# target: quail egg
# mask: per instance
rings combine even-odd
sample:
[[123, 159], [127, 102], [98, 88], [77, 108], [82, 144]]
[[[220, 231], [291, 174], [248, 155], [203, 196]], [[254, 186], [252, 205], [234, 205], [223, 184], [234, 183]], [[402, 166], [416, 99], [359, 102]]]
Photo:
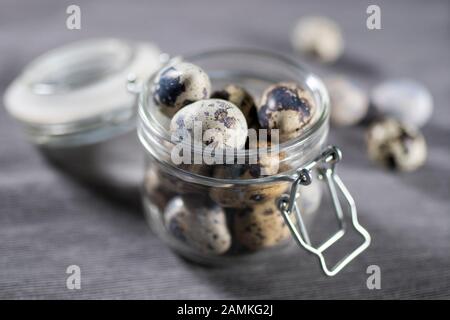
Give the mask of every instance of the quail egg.
[[332, 123], [337, 126], [349, 126], [354, 125], [361, 121], [367, 114], [369, 107], [369, 100], [367, 94], [358, 86], [353, 82], [345, 77], [339, 76], [334, 76], [326, 79], [325, 81], [330, 96], [331, 110], [330, 118]]
[[256, 109], [255, 103], [253, 97], [243, 88], [233, 84], [229, 84], [224, 89], [216, 91], [211, 94], [211, 98], [222, 99], [230, 102], [237, 106], [243, 113], [247, 121], [248, 125], [251, 125], [254, 121]]
[[[286, 192], [289, 187], [289, 183], [284, 181], [275, 181], [271, 182], [254, 184], [243, 184], [241, 185], [233, 184], [222, 187], [211, 187], [209, 193], [210, 198], [223, 207], [236, 208], [258, 204], [277, 197]], [[214, 170], [215, 176], [213, 177], [226, 179], [231, 176], [229, 171], [236, 171], [231, 174], [235, 174], [240, 171], [239, 176], [247, 175], [249, 174], [248, 170], [238, 164], [236, 168], [230, 168], [230, 166], [221, 166]]]
[[[227, 164], [214, 166], [213, 177], [220, 179], [255, 179], [277, 174], [280, 170], [282, 161], [286, 155], [283, 152], [265, 149], [270, 146], [270, 142], [262, 141], [258, 141], [257, 146], [255, 157], [248, 157], [246, 164]], [[221, 206], [234, 208], [246, 205], [246, 206], [256, 204], [279, 196], [285, 192], [288, 187], [288, 183], [284, 181], [273, 181], [275, 182], [266, 183], [234, 185], [223, 187], [212, 187], [210, 191], [210, 197]]]
[[210, 80], [206, 72], [196, 65], [186, 62], [178, 62], [167, 66], [160, 71], [155, 78], [152, 90], [153, 94], [153, 99], [155, 103], [166, 116], [171, 117], [179, 110], [187, 105], [196, 101], [209, 98], [211, 90], [211, 85]]
[[303, 131], [306, 126], [310, 123], [316, 111], [316, 107], [312, 95], [306, 90], [302, 88], [297, 84], [292, 82], [283, 82], [271, 86], [265, 90], [262, 96], [260, 105], [258, 107], [258, 119], [262, 128], [273, 129], [279, 129], [279, 141], [284, 142], [299, 136]]
[[173, 237], [204, 254], [212, 254], [219, 255], [225, 253], [229, 248], [231, 244], [231, 236], [226, 223], [226, 218], [224, 210], [210, 201], [199, 197], [175, 197], [170, 201], [165, 210], [164, 215], [165, 226]]
[[234, 230], [235, 238], [245, 247], [251, 250], [256, 250], [275, 246], [284, 242], [291, 238], [290, 230], [285, 222], [284, 218], [278, 208], [276, 199], [273, 199], [250, 207], [237, 210], [237, 211], [234, 217]]
[[[175, 176], [163, 169], [158, 169], [157, 170], [155, 166], [154, 172], [150, 177], [147, 173], [146, 182], [146, 188], [148, 189], [150, 185], [155, 185], [155, 182], [151, 182], [156, 176], [157, 182], [157, 189], [153, 188], [153, 190], [170, 194], [174, 194], [176, 193], [182, 195], [191, 194], [195, 194], [197, 195], [205, 193], [206, 187], [200, 184], [190, 182], [179, 178]], [[207, 173], [210, 169], [209, 166], [195, 165], [180, 165], [181, 169], [195, 173], [201, 175], [207, 175]], [[152, 193], [149, 190], [148, 193]]]
[[291, 37], [291, 42], [294, 49], [298, 52], [308, 54], [323, 62], [328, 63], [334, 62], [341, 56], [344, 49], [344, 42], [342, 33], [337, 23], [330, 19], [330, 18], [318, 16], [308, 16], [300, 19], [294, 27]]
[[164, 209], [169, 201], [174, 195], [173, 190], [169, 191], [164, 189], [159, 178], [159, 172], [155, 166], [150, 166], [146, 171], [144, 178], [144, 194], [148, 200], [160, 210], [164, 210]]
[[424, 126], [431, 117], [433, 110], [433, 102], [432, 95], [426, 87], [416, 81], [409, 79], [394, 79], [383, 82], [375, 87], [372, 92], [371, 97], [374, 105], [379, 111], [387, 116], [397, 119], [403, 123], [418, 127]]
[[368, 129], [367, 138], [367, 145], [369, 157], [376, 162], [390, 169], [402, 171], [412, 171], [417, 169], [425, 163], [427, 155], [427, 149], [426, 142], [422, 134], [416, 129], [407, 126], [396, 120], [388, 118], [375, 123]]
[[177, 140], [190, 143], [221, 149], [242, 149], [245, 145], [247, 137], [248, 131], [246, 120], [241, 110], [232, 103], [218, 99], [208, 99], [195, 102], [183, 108], [176, 113], [172, 119], [170, 125], [170, 131], [173, 137]]

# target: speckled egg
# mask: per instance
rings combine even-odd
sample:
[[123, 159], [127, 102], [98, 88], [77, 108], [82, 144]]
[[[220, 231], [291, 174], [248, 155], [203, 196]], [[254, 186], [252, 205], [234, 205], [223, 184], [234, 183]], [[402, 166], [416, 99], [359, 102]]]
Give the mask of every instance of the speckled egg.
[[312, 95], [306, 90], [302, 88], [297, 84], [292, 82], [285, 82], [273, 85], [266, 89], [262, 96], [260, 105], [258, 107], [258, 119], [262, 128], [273, 129], [279, 129], [279, 138], [280, 142], [284, 142], [299, 136], [303, 131], [306, 126], [310, 123], [316, 111], [316, 107]]
[[[183, 142], [190, 138], [190, 142], [198, 143], [204, 146], [210, 146], [221, 149], [240, 149], [244, 147], [247, 137], [248, 129], [245, 117], [239, 108], [229, 102], [218, 99], [208, 99], [193, 103], [183, 108], [176, 113], [172, 119], [170, 125], [170, 132], [176, 139]], [[194, 129], [196, 124], [200, 124], [201, 134], [196, 134]]]
[[370, 95], [374, 106], [383, 114], [415, 127], [421, 127], [425, 125], [431, 117], [433, 109], [433, 100], [430, 91], [423, 85], [411, 79], [396, 79], [383, 82], [375, 87]]
[[237, 106], [243, 113], [247, 121], [248, 125], [250, 125], [257, 119], [254, 119], [256, 108], [254, 100], [252, 96], [243, 88], [233, 84], [229, 84], [224, 89], [216, 91], [211, 94], [211, 98], [222, 99], [230, 102]]
[[256, 152], [251, 156], [249, 156], [247, 167], [248, 173], [240, 178], [260, 178], [266, 176], [275, 175], [280, 172], [282, 167], [282, 163], [286, 156], [285, 152], [280, 152], [279, 149], [272, 145], [270, 141], [264, 140], [258, 140], [255, 147], [253, 142], [248, 143], [249, 150]]
[[214, 166], [213, 165], [201, 164], [181, 164], [177, 166], [183, 170], [198, 175], [202, 176], [211, 177], [213, 173]]
[[[232, 185], [224, 187], [212, 187], [209, 193], [211, 198], [223, 207], [232, 208], [236, 208], [244, 206], [251, 206], [278, 197], [288, 189], [290, 183], [283, 181], [276, 181], [276, 182], [241, 185]], [[229, 164], [215, 166], [213, 173], [213, 177], [220, 179], [255, 179], [276, 174], [280, 172], [282, 166], [281, 163], [285, 156], [284, 152], [264, 151], [263, 153], [262, 148], [270, 147], [270, 143], [265, 141], [258, 141], [257, 144], [258, 151], [254, 159], [245, 164]]]
[[[205, 193], [206, 187], [203, 185], [190, 182], [181, 179], [164, 170], [158, 170], [158, 176], [160, 189], [165, 192], [169, 192], [176, 193], [182, 195], [188, 195], [188, 194], [197, 196]], [[191, 169], [193, 170], [197, 170], [197, 167]]]
[[193, 64], [186, 62], [179, 62], [170, 65], [162, 69], [155, 78], [152, 90], [154, 102], [161, 110], [165, 114], [170, 117], [183, 107], [191, 103], [199, 100], [208, 98], [211, 91], [211, 84], [208, 75], [199, 67]]
[[144, 194], [147, 199], [161, 211], [165, 208], [170, 199], [176, 195], [171, 191], [165, 190], [162, 186], [160, 182], [158, 171], [153, 165], [146, 170], [144, 177]]
[[348, 78], [341, 76], [335, 76], [324, 79], [330, 96], [331, 110], [330, 118], [333, 125], [338, 126], [350, 126], [359, 123], [367, 114], [369, 107], [369, 98], [365, 91]]
[[[276, 182], [241, 185], [235, 185], [237, 184], [221, 187], [211, 187], [209, 192], [210, 198], [223, 207], [236, 208], [258, 204], [277, 197], [286, 192], [289, 186], [289, 183], [284, 181], [276, 181]], [[247, 166], [243, 165], [222, 165], [214, 169], [214, 177], [221, 179], [248, 179], [251, 174]]]
[[336, 61], [341, 55], [344, 49], [344, 40], [338, 24], [329, 18], [320, 16], [310, 16], [299, 19], [292, 32], [291, 37], [291, 42], [294, 49], [299, 52], [310, 55], [323, 62], [330, 63]]
[[[208, 193], [209, 187], [201, 184], [183, 180], [164, 170], [156, 166], [152, 165], [147, 168], [144, 178], [144, 191], [152, 202], [157, 203], [159, 207], [164, 207], [168, 200], [176, 195], [204, 195]], [[193, 174], [208, 177], [212, 177], [213, 170], [214, 166], [203, 164], [181, 164], [176, 167]]]
[[275, 149], [270, 149], [270, 142], [264, 141], [258, 141], [254, 147], [247, 144], [246, 145], [247, 150], [251, 149], [252, 154], [246, 158], [246, 164], [227, 164], [214, 166], [213, 173], [213, 177], [224, 179], [254, 179], [277, 174], [280, 170], [282, 161], [285, 157], [285, 153]]
[[416, 129], [407, 126], [393, 119], [386, 119], [375, 123], [368, 129], [367, 138], [367, 147], [369, 157], [376, 162], [390, 169], [402, 171], [412, 171], [417, 169], [425, 163], [427, 155], [427, 149], [426, 142], [422, 134]]
[[[236, 211], [234, 218], [234, 232], [236, 240], [245, 247], [251, 250], [258, 250], [263, 248], [272, 247], [287, 241], [291, 236], [290, 230], [278, 208], [276, 199], [273, 199], [248, 208], [244, 208]], [[292, 219], [295, 219], [292, 214]]]
[[173, 237], [204, 254], [212, 254], [219, 255], [225, 253], [229, 248], [231, 244], [231, 236], [226, 223], [226, 219], [224, 210], [209, 201], [199, 197], [194, 197], [176, 197], [170, 201], [165, 210], [164, 215], [164, 221], [167, 229]]

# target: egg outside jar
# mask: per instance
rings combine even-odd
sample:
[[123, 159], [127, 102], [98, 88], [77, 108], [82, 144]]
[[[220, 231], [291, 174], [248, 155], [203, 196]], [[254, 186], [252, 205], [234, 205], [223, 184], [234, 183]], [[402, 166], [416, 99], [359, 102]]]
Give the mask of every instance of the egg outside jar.
[[[213, 265], [260, 262], [281, 258], [290, 250], [291, 234], [278, 207], [278, 199], [289, 191], [291, 182], [283, 179], [315, 158], [322, 151], [328, 132], [328, 102], [324, 87], [320, 80], [294, 63], [271, 55], [242, 51], [211, 52], [186, 60], [200, 67], [196, 69], [178, 64], [177, 72], [170, 70], [156, 78], [156, 85], [147, 88], [141, 96], [139, 109], [141, 142], [146, 150], [147, 168], [156, 167], [156, 174], [148, 174], [145, 191], [149, 204], [144, 203], [150, 226], [172, 249], [186, 258], [202, 264]], [[219, 150], [236, 150], [233, 161], [217, 163], [216, 158], [207, 156], [209, 148], [216, 150], [210, 156], [216, 156]], [[267, 131], [266, 143], [258, 136], [255, 148], [247, 138], [254, 129]], [[253, 162], [238, 162], [241, 152], [247, 156], [258, 154]], [[160, 210], [152, 210], [152, 204], [156, 204], [160, 191], [167, 196], [158, 206]], [[195, 88], [187, 89], [189, 81], [183, 80], [196, 75], [198, 80]], [[200, 69], [209, 76], [211, 84], [210, 94], [206, 78]], [[271, 130], [279, 130], [276, 143]], [[301, 206], [314, 209], [310, 203], [300, 203]], [[267, 154], [256, 152], [260, 148], [268, 150]], [[186, 154], [191, 156], [191, 162], [183, 159]], [[195, 162], [195, 156], [201, 156], [201, 163]], [[149, 83], [155, 84], [154, 77]], [[215, 161], [207, 162], [210, 157]], [[195, 126], [200, 121], [202, 126]]]

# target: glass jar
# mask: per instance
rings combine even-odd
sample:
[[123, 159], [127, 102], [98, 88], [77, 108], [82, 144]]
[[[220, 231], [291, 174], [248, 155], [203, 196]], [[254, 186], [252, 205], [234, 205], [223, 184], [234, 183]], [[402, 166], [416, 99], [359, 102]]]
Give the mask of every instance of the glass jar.
[[[244, 158], [257, 158], [261, 163], [260, 153], [266, 154], [265, 161], [272, 165], [275, 158], [276, 170], [271, 175], [254, 178], [227, 173], [229, 166], [175, 165], [171, 159], [172, 143], [167, 129], [171, 121], [155, 107], [149, 87], [162, 64], [180, 59], [174, 58], [168, 62], [168, 55], [163, 53], [153, 44], [112, 38], [108, 39], [93, 39], [70, 44], [51, 51], [31, 62], [10, 85], [4, 95], [5, 107], [24, 129], [29, 139], [54, 163], [78, 180], [85, 181], [88, 187], [99, 185], [114, 199], [129, 195], [133, 205], [140, 183], [144, 180], [142, 191], [145, 210], [152, 229], [172, 248], [187, 258], [202, 263], [219, 265], [241, 261], [260, 261], [267, 258], [276, 259], [277, 255], [291, 254], [294, 242], [318, 257], [325, 274], [333, 276], [370, 244], [370, 237], [358, 223], [354, 201], [333, 168], [341, 158], [338, 148], [324, 148], [328, 132], [329, 101], [325, 88], [320, 80], [293, 62], [280, 56], [253, 50], [217, 50], [185, 58], [202, 67], [210, 76], [214, 90], [231, 83], [243, 86], [256, 98], [267, 86], [280, 81], [294, 81], [306, 89], [317, 107], [314, 117], [298, 138], [280, 144], [278, 148], [273, 147], [244, 151]], [[339, 231], [318, 247], [312, 246], [308, 233], [309, 225], [320, 202], [322, 185], [327, 185], [339, 224]], [[364, 237], [364, 242], [332, 268], [327, 267], [323, 252], [345, 234], [347, 227], [339, 198], [346, 199], [353, 227]], [[139, 141], [135, 138], [137, 117]], [[145, 156], [145, 169], [142, 163]]]
[[[164, 116], [155, 105], [152, 98], [151, 86], [155, 76], [151, 77], [143, 86], [139, 99], [139, 115], [138, 134], [146, 153], [146, 173], [143, 186], [143, 201], [149, 223], [153, 231], [172, 248], [186, 258], [205, 264], [222, 264], [246, 261], [259, 261], [268, 257], [272, 259], [277, 255], [286, 253], [295, 238], [301, 237], [300, 241], [309, 240], [307, 236], [296, 233], [295, 227], [305, 232], [312, 219], [314, 210], [307, 210], [309, 197], [320, 199], [320, 187], [302, 196], [302, 188], [298, 189], [297, 185], [302, 183], [299, 168], [307, 168], [309, 183], [312, 176], [322, 176], [315, 167], [323, 152], [329, 128], [329, 98], [323, 83], [314, 75], [306, 71], [296, 63], [277, 55], [254, 50], [220, 50], [189, 56], [184, 59], [199, 66], [209, 75], [214, 91], [228, 84], [235, 84], [243, 87], [255, 97], [259, 97], [268, 86], [281, 81], [294, 81], [311, 93], [317, 108], [316, 115], [299, 137], [279, 144], [278, 151], [267, 148], [265, 153], [277, 156], [279, 160], [279, 170], [276, 174], [255, 178], [237, 178], [226, 174], [216, 175], [217, 167], [210, 168], [206, 165], [175, 165], [170, 158], [173, 143], [167, 129], [170, 119]], [[310, 214], [292, 215], [293, 207]], [[290, 221], [286, 219], [283, 208], [289, 209]], [[255, 149], [243, 151], [250, 158]], [[289, 203], [289, 193], [294, 202]]]

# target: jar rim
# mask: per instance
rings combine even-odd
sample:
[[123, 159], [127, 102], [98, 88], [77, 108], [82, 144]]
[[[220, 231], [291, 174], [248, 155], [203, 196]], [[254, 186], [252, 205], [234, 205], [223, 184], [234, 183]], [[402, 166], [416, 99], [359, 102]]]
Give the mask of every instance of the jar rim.
[[[183, 59], [195, 63], [196, 60], [218, 56], [237, 54], [252, 55], [258, 57], [267, 58], [275, 62], [284, 64], [295, 70], [298, 75], [305, 77], [304, 85], [312, 92], [318, 92], [319, 97], [313, 95], [316, 105], [322, 105], [321, 112], [317, 119], [303, 131], [301, 135], [293, 139], [280, 143], [275, 151], [280, 153], [289, 151], [300, 146], [308, 143], [312, 138], [315, 133], [328, 123], [330, 102], [327, 90], [322, 80], [317, 76], [310, 72], [299, 63], [281, 54], [265, 50], [250, 48], [217, 48], [189, 55], [183, 56]], [[146, 149], [150, 152], [149, 138], [156, 137], [164, 142], [154, 146], [161, 151], [170, 153], [171, 149], [168, 145], [173, 144], [170, 133], [163, 126], [150, 111], [149, 105], [151, 90], [150, 85], [158, 73], [158, 71], [148, 77], [147, 81], [142, 84], [142, 89], [139, 94], [138, 103], [138, 115], [139, 119], [138, 134], [141, 142]], [[227, 179], [210, 177], [201, 175], [184, 170], [172, 164], [166, 164], [157, 159], [162, 164], [170, 169], [179, 170], [184, 178], [197, 180], [201, 178], [202, 183], [208, 185], [216, 185], [217, 183], [232, 184], [250, 184], [257, 183], [272, 182], [286, 176], [286, 172], [281, 172], [274, 175], [251, 179]], [[263, 148], [242, 150], [246, 156], [255, 156], [259, 152], [265, 152], [269, 154], [273, 151], [271, 146]], [[182, 58], [178, 56], [170, 59], [168, 63], [162, 66], [160, 70], [168, 65]]]

